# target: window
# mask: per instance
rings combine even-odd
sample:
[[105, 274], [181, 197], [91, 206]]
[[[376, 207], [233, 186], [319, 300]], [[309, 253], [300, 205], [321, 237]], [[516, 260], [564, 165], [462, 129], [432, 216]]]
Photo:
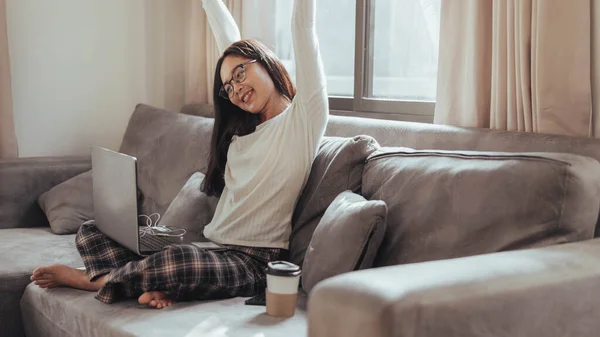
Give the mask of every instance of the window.
[[370, 38], [373, 47], [369, 49], [368, 58], [373, 62], [369, 67], [369, 71], [372, 88], [367, 96], [394, 99], [401, 99], [421, 101], [435, 100], [435, 93], [437, 69], [437, 37], [439, 33], [434, 26], [435, 22], [427, 16], [436, 15], [428, 11], [433, 9], [433, 1], [413, 0], [373, 0], [371, 12]]
[[[354, 87], [355, 19], [355, 0], [317, 0], [317, 31], [322, 60], [327, 77], [328, 92], [330, 96], [338, 96], [353, 97]], [[293, 0], [276, 1], [277, 9], [277, 42], [276, 54], [285, 64], [292, 77], [295, 77], [295, 70], [293, 47], [290, 25], [292, 13]]]
[[[317, 21], [317, 30], [322, 58], [326, 74], [331, 108], [335, 110], [344, 110], [360, 112], [375, 112], [414, 115], [433, 115], [436, 86], [439, 31], [439, 16], [441, 0], [318, 0]], [[294, 78], [295, 75], [292, 41], [289, 27], [293, 2], [288, 0], [276, 1], [277, 7], [277, 35], [276, 52]]]

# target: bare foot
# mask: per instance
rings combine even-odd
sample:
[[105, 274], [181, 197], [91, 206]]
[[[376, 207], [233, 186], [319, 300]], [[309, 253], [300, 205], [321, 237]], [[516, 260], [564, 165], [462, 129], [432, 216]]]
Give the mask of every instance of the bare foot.
[[159, 309], [165, 308], [173, 304], [175, 301], [170, 300], [165, 293], [158, 291], [149, 291], [151, 292], [146, 292], [141, 295], [137, 301], [141, 304], [146, 304], [152, 307]]
[[64, 286], [91, 291], [97, 291], [105, 285], [105, 276], [100, 277], [93, 282], [90, 281], [88, 276], [85, 271], [73, 268], [63, 265], [56, 264], [48, 266], [36, 268], [30, 278], [34, 283], [42, 288], [53, 288], [59, 286]]

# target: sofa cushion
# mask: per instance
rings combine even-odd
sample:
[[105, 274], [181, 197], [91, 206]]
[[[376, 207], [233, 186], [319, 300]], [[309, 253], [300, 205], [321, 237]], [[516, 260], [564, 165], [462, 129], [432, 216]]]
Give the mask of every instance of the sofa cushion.
[[292, 219], [292, 231], [290, 239], [289, 260], [298, 265], [302, 265], [306, 250], [312, 237], [313, 233], [326, 209], [341, 192], [348, 190], [355, 192], [360, 192], [364, 164], [368, 156], [380, 146], [371, 136], [356, 136], [351, 138], [331, 137], [324, 137], [314, 161], [306, 185], [299, 198]]
[[81, 224], [86, 221], [94, 218], [93, 209], [92, 182], [92, 171], [88, 170], [55, 186], [48, 191], [40, 195], [38, 199], [38, 204], [47, 216], [52, 231], [56, 234], [72, 234], [76, 233]]
[[163, 215], [167, 208], [191, 175], [195, 172], [201, 172], [206, 173], [209, 155], [213, 123], [214, 119], [172, 112], [139, 103], [130, 119], [119, 151], [137, 158], [138, 168], [138, 187], [141, 193], [141, 213], [148, 215], [155, 212]]
[[303, 263], [302, 286], [305, 291], [310, 292], [317, 283], [331, 277], [356, 270], [371, 268], [375, 257], [382, 241], [385, 230], [387, 211], [385, 202], [378, 200], [367, 200], [363, 197], [350, 191], [345, 191], [338, 195], [327, 209], [314, 232]]
[[375, 263], [379, 266], [434, 260], [576, 241], [592, 238], [600, 203], [600, 163], [591, 158], [568, 154], [538, 153], [518, 153], [416, 150], [397, 148], [383, 148], [370, 156], [364, 170], [362, 193], [366, 198], [384, 200], [388, 207], [386, 234]]
[[76, 267], [84, 265], [75, 247], [74, 235], [54, 235], [49, 228], [7, 229], [0, 230], [0, 325], [3, 336], [23, 336], [22, 323], [19, 308], [19, 302], [27, 285], [31, 282], [29, 278], [35, 267], [58, 263]]
[[123, 301], [108, 305], [94, 299], [94, 293], [66, 288], [44, 289], [31, 285], [26, 290], [21, 301], [21, 308], [23, 315], [27, 337], [61, 337], [98, 336], [127, 337], [138, 336], [142, 337], [165, 336], [173, 337], [212, 336], [244, 337], [261, 336], [270, 337], [279, 336], [294, 337], [307, 336], [306, 313], [300, 306], [293, 317], [288, 319], [271, 317], [266, 315], [264, 306], [252, 306], [244, 305], [245, 298], [237, 298], [215, 301], [197, 301], [176, 303], [168, 308], [160, 310], [153, 309], [140, 305], [134, 300]]
[[165, 212], [159, 223], [161, 226], [171, 226], [181, 228], [198, 233], [202, 233], [203, 229], [212, 219], [218, 202], [218, 198], [209, 196], [200, 190], [205, 175], [200, 172], [196, 172], [191, 176], [171, 203]]

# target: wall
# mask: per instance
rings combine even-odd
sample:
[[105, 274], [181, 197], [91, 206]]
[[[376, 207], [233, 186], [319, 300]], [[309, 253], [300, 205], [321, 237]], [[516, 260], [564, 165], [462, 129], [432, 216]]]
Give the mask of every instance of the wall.
[[178, 48], [176, 54], [169, 50], [172, 45], [181, 46], [185, 6], [178, 2], [154, 0], [7, 0], [7, 9], [15, 126], [21, 157], [61, 155], [87, 155], [92, 144], [118, 149], [129, 118], [136, 104], [142, 102], [177, 110], [183, 103], [183, 48]]

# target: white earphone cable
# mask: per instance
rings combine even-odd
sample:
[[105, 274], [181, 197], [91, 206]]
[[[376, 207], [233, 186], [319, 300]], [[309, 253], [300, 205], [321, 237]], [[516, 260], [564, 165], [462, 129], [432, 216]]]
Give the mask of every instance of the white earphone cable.
[[[163, 236], [180, 237], [186, 234], [186, 230], [185, 229], [162, 226], [158, 225], [161, 217], [159, 213], [153, 213], [149, 215], [141, 214], [137, 216], [146, 219], [146, 225], [140, 227], [141, 237], [144, 237], [147, 233], [148, 235]], [[152, 216], [156, 215], [156, 220], [154, 221]]]

